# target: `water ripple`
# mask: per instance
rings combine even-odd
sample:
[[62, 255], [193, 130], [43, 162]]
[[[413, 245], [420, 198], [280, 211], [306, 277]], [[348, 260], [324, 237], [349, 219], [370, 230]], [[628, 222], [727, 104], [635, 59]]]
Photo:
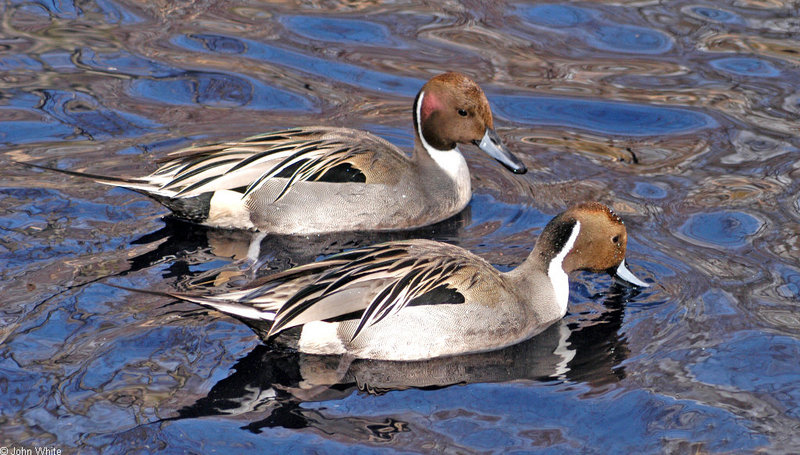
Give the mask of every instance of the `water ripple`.
[[245, 107], [250, 109], [265, 110], [312, 111], [314, 106], [311, 101], [294, 93], [264, 84], [254, 79], [232, 74], [203, 72], [186, 72], [180, 76], [137, 80], [132, 83], [129, 90], [133, 96], [150, 100], [154, 102], [176, 105], [198, 105], [214, 107]]
[[[591, 446], [622, 453], [771, 452], [800, 453], [798, 339], [800, 179], [798, 13], [777, 0], [652, 2], [444, 2], [176, 2], [12, 0], [0, 4], [4, 28], [0, 43], [0, 181], [0, 287], [6, 303], [0, 305], [0, 440], [40, 446], [54, 444], [66, 452], [145, 451], [161, 446], [168, 452], [269, 450], [371, 453], [380, 450], [450, 452], [501, 451], [578, 453]], [[655, 286], [643, 291], [615, 285], [607, 275], [581, 273], [571, 277], [569, 313], [562, 321], [514, 352], [567, 355], [555, 364], [523, 361], [507, 352], [492, 353], [497, 365], [448, 358], [447, 372], [478, 372], [476, 384], [372, 394], [341, 384], [315, 395], [302, 374], [319, 372], [314, 365], [256, 362], [238, 371], [239, 362], [259, 342], [249, 329], [235, 320], [166, 299], [128, 293], [99, 283], [112, 282], [144, 289], [175, 290], [197, 283], [227, 286], [352, 247], [410, 235], [447, 241], [471, 250], [504, 271], [521, 263], [549, 217], [573, 202], [595, 199], [609, 203], [626, 220], [630, 268]], [[469, 73], [489, 94], [501, 136], [532, 170], [524, 176], [510, 174], [472, 146], [464, 146], [475, 194], [467, 210], [448, 222], [410, 233], [263, 240], [259, 245], [271, 268], [254, 271], [236, 260], [251, 252], [252, 233], [212, 230], [160, 218], [167, 210], [139, 194], [10, 163], [22, 159], [66, 169], [118, 175], [142, 175], [154, 169], [162, 156], [185, 145], [237, 138], [279, 127], [317, 123], [367, 129], [410, 149], [409, 103], [427, 77], [448, 69]], [[202, 397], [215, 404], [239, 406], [245, 414], [166, 421]], [[246, 372], [241, 400], [224, 400], [239, 372]], [[262, 386], [269, 371], [286, 380], [270, 390]], [[384, 371], [364, 365], [376, 379]], [[283, 356], [265, 345], [256, 349]]]
[[753, 235], [759, 231], [765, 223], [758, 218], [743, 211], [721, 211], [695, 214], [680, 228], [680, 232], [696, 243], [701, 245], [728, 248], [737, 248], [747, 245]]
[[90, 48], [84, 48], [80, 52], [76, 59], [78, 63], [94, 70], [118, 74], [123, 74], [133, 76], [146, 76], [158, 78], [179, 75], [183, 71], [163, 63], [135, 55], [123, 50], [119, 50], [115, 52], [105, 52], [99, 53]]
[[396, 43], [392, 38], [386, 26], [364, 20], [347, 19], [336, 17], [321, 17], [292, 15], [283, 17], [279, 20], [292, 31], [308, 38], [323, 41], [342, 43], [367, 44], [372, 46], [389, 47], [394, 47]]
[[573, 127], [601, 133], [628, 136], [654, 136], [684, 134], [705, 129], [715, 128], [719, 125], [710, 115], [683, 108], [606, 101], [534, 96], [527, 97], [502, 95], [491, 97], [494, 108], [497, 114], [516, 122], [539, 125]]
[[669, 51], [673, 46], [672, 38], [660, 31], [645, 27], [616, 23], [598, 12], [593, 10], [570, 5], [544, 4], [533, 6], [518, 6], [517, 11], [528, 23], [560, 33], [569, 33], [574, 37], [580, 38], [585, 44], [597, 49], [627, 54], [662, 54]]
[[[238, 41], [241, 45], [240, 55], [275, 65], [279, 65], [335, 80], [344, 83], [357, 85], [365, 89], [406, 96], [414, 96], [425, 81], [420, 79], [393, 75], [359, 67], [355, 65], [331, 61], [316, 57], [311, 57], [301, 53], [284, 49], [260, 42], [227, 36], [193, 34], [177, 36], [171, 41], [180, 47], [194, 51], [209, 52], [221, 52], [216, 48], [220, 42], [228, 43], [232, 40]], [[224, 49], [231, 48], [229, 43]]]
[[66, 124], [75, 126], [84, 134], [94, 138], [138, 136], [160, 127], [156, 123], [137, 115], [108, 109], [93, 98], [82, 93], [57, 90], [42, 90], [43, 100], [40, 109]]
[[740, 15], [716, 7], [702, 6], [691, 6], [689, 7], [685, 7], [683, 11], [692, 16], [702, 20], [709, 20], [715, 22], [727, 24], [733, 24], [742, 25], [746, 23]]
[[[138, 136], [159, 128], [158, 124], [150, 120], [134, 114], [108, 109], [91, 96], [82, 93], [57, 90], [42, 90], [35, 94], [19, 91], [11, 91], [11, 97], [6, 99], [7, 106], [12, 107], [20, 114], [28, 112], [38, 116], [37, 110], [47, 114], [46, 118], [36, 121], [26, 119], [0, 123], [0, 141], [26, 143], [38, 140], [69, 139], [76, 135], [83, 135], [95, 138], [122, 137]], [[1, 112], [9, 107], [0, 107]]]
[[761, 59], [750, 57], [727, 57], [710, 61], [709, 64], [715, 68], [730, 73], [743, 76], [756, 77], [778, 77], [782, 73], [776, 67], [769, 62]]

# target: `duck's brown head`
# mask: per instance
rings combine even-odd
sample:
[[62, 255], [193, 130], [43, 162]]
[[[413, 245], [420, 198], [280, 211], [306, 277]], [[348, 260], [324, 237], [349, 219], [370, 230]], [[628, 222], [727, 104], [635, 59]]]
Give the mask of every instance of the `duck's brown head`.
[[515, 173], [525, 173], [527, 169], [522, 162], [508, 151], [494, 130], [492, 112], [488, 101], [482, 89], [472, 80], [463, 74], [455, 72], [448, 72], [433, 77], [422, 87], [414, 103], [414, 122], [418, 140], [429, 153], [437, 151], [450, 151], [455, 149], [457, 144], [466, 143], [473, 143]]

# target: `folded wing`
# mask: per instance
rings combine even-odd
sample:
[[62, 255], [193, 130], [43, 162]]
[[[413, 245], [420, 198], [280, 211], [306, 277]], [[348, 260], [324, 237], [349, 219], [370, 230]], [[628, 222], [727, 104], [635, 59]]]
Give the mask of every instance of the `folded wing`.
[[162, 196], [177, 198], [186, 198], [221, 190], [236, 190], [242, 192], [242, 197], [246, 197], [268, 180], [274, 178], [281, 178], [284, 185], [276, 200], [280, 199], [296, 183], [302, 181], [363, 182], [375, 183], [391, 176], [376, 169], [376, 155], [380, 155], [380, 160], [406, 160], [401, 151], [383, 139], [368, 133], [341, 128], [314, 127], [289, 129], [251, 137], [241, 141], [193, 147], [175, 152], [167, 156], [160, 168], [131, 187]]
[[[341, 253], [322, 261], [295, 268], [263, 279], [242, 290], [194, 301], [240, 317], [274, 320], [267, 336], [273, 336], [286, 329], [314, 321], [359, 320], [351, 341], [364, 329], [416, 302], [428, 304], [464, 302], [462, 292], [474, 284], [474, 268], [483, 266], [481, 261], [471, 255], [449, 254], [449, 250], [458, 248], [450, 245], [423, 240], [386, 243]], [[247, 306], [239, 309], [230, 306]]]

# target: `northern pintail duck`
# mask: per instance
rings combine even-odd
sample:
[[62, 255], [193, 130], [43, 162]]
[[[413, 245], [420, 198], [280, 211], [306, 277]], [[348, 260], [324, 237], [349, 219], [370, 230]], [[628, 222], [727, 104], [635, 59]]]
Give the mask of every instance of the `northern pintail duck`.
[[493, 128], [493, 118], [487, 98], [479, 86], [463, 74], [448, 72], [434, 77], [423, 86], [414, 102], [415, 147], [410, 157], [394, 145], [370, 133], [352, 129], [314, 126], [289, 129], [250, 137], [241, 141], [186, 148], [169, 154], [159, 169], [146, 177], [121, 179], [91, 176], [102, 183], [128, 188], [150, 196], [174, 212], [178, 217], [214, 227], [255, 229], [263, 232], [285, 234], [307, 234], [340, 231], [409, 229], [429, 225], [453, 216], [465, 208], [471, 197], [471, 182], [466, 162], [456, 144], [473, 143], [517, 174], [526, 172], [526, 167], [508, 151]]
[[631, 284], [642, 287], [649, 286], [634, 276], [625, 265], [627, 234], [622, 220], [603, 204], [583, 202], [560, 214], [547, 224], [528, 258], [517, 268], [508, 272], [500, 272], [483, 259], [457, 246], [426, 240], [395, 241], [344, 252], [321, 261], [297, 267], [263, 278], [240, 290], [216, 295], [196, 295], [173, 293], [167, 295], [215, 309], [239, 319], [251, 326], [263, 340], [274, 340], [310, 354], [348, 354], [357, 358], [406, 361], [493, 350], [514, 344], [536, 335], [566, 314], [569, 291], [568, 274], [577, 270], [606, 271]]

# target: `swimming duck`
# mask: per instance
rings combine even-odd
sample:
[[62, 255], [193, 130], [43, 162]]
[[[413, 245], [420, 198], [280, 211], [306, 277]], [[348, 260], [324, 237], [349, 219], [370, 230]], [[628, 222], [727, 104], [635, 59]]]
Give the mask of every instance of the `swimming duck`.
[[630, 272], [625, 263], [627, 236], [624, 222], [607, 207], [598, 203], [581, 203], [558, 215], [546, 225], [528, 258], [520, 266], [508, 272], [500, 272], [483, 259], [457, 246], [428, 240], [394, 241], [344, 252], [325, 259], [262, 278], [242, 289], [217, 295], [198, 295], [171, 293], [167, 295], [215, 309], [239, 319], [251, 326], [263, 340], [273, 340], [310, 354], [347, 354], [356, 358], [410, 361], [499, 349], [520, 342], [539, 333], [566, 314], [569, 294], [568, 274], [576, 270], [607, 271], [624, 281], [639, 287], [649, 286]]
[[314, 126], [288, 129], [250, 137], [241, 141], [186, 148], [169, 154], [161, 167], [151, 174], [140, 178], [115, 178], [83, 174], [102, 183], [135, 190], [153, 198], [174, 212], [178, 217], [213, 227], [250, 229], [279, 234], [307, 234], [343, 231], [409, 229], [429, 225], [449, 218], [465, 208], [471, 197], [471, 182], [466, 162], [456, 144], [473, 143], [517, 174], [526, 173], [525, 165], [508, 151], [493, 128], [493, 118], [487, 98], [479, 86], [462, 73], [448, 72], [434, 77], [425, 84], [416, 97], [413, 108], [415, 147], [410, 157], [394, 145], [368, 132], [344, 128]]

